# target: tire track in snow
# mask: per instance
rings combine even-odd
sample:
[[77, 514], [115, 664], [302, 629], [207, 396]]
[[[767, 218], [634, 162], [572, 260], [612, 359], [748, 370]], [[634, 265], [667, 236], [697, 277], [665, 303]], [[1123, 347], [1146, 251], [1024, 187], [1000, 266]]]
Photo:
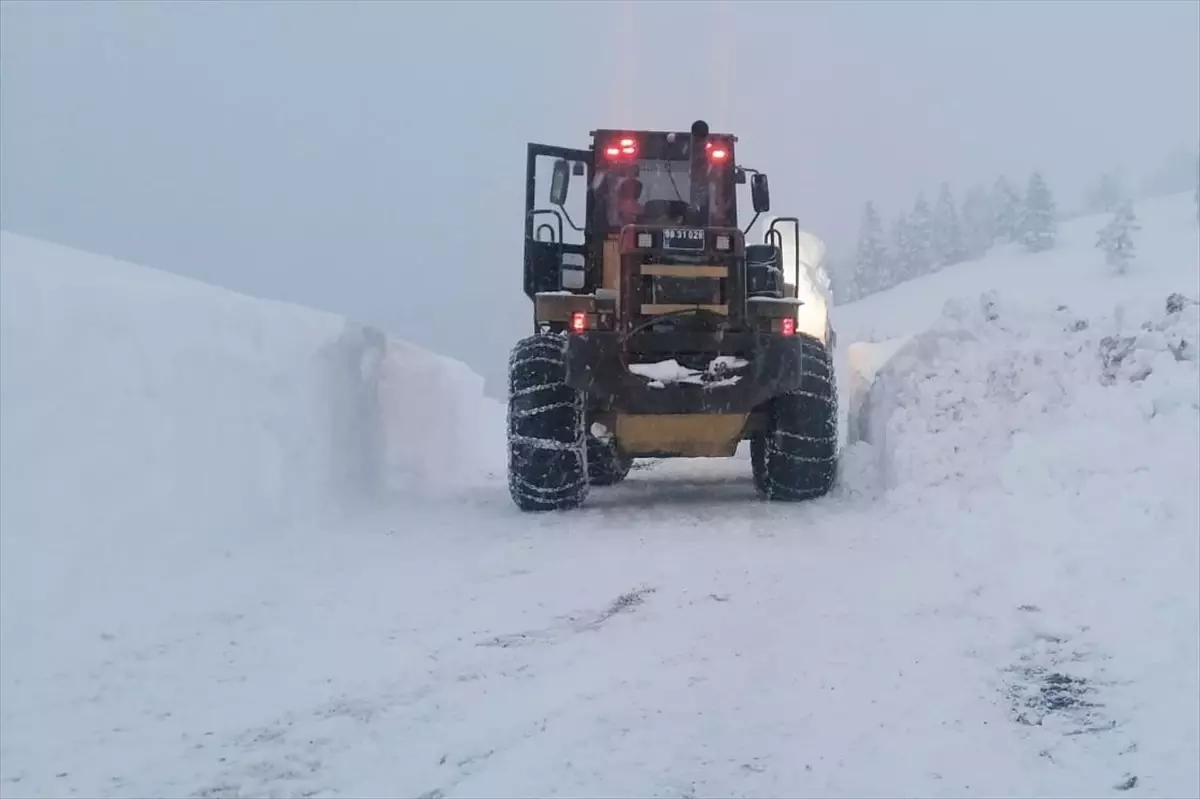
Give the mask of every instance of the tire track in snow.
[[642, 604], [646, 596], [654, 593], [657, 589], [653, 587], [643, 587], [619, 596], [605, 609], [566, 617], [560, 624], [544, 628], [516, 633], [499, 635], [481, 641], [476, 645], [481, 646], [506, 648], [516, 646], [524, 646], [540, 643], [553, 643], [558, 640], [565, 634], [596, 631], [617, 614], [633, 612]]
[[[374, 728], [387, 727], [406, 716], [409, 722], [431, 719], [438, 705], [438, 692], [448, 686], [494, 679], [532, 679], [530, 662], [521, 663], [511, 670], [502, 668], [465, 670], [461, 657], [455, 662], [453, 650], [431, 654], [434, 660], [447, 660], [447, 664], [434, 670], [426, 683], [410, 691], [387, 691], [362, 697], [343, 697], [322, 704], [308, 711], [288, 714], [269, 723], [232, 736], [225, 743], [211, 748], [221, 768], [218, 780], [189, 794], [198, 798], [278, 792], [283, 787], [289, 796], [308, 796], [331, 791], [323, 776], [328, 760], [345, 754]], [[601, 631], [614, 617], [634, 612], [657, 588], [645, 586], [619, 595], [603, 609], [568, 615], [561, 624], [526, 633], [496, 636], [477, 642], [474, 646], [506, 648], [540, 642], [553, 644], [572, 634]], [[570, 702], [541, 717], [521, 723], [488, 745], [467, 747], [455, 755], [444, 753], [436, 765], [455, 769], [455, 773], [421, 796], [437, 797], [485, 769], [488, 760], [545, 732], [548, 722], [570, 709]], [[223, 768], [229, 762], [239, 762], [237, 767]], [[594, 694], [585, 701], [595, 701], [600, 694]]]

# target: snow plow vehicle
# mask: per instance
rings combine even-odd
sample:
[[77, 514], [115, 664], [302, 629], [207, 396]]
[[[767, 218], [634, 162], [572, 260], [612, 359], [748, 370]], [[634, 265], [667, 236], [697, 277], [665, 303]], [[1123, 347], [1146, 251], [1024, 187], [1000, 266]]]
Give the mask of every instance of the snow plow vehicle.
[[[772, 220], [761, 244], [746, 244], [746, 233], [770, 206], [767, 175], [736, 164], [736, 136], [712, 133], [701, 119], [688, 132], [596, 130], [587, 150], [528, 144], [526, 181], [524, 291], [533, 303], [533, 333], [516, 344], [510, 355], [508, 397], [508, 480], [512, 500], [524, 511], [565, 510], [583, 505], [592, 485], [611, 485], [625, 479], [635, 458], [733, 457], [742, 441], [749, 440], [753, 483], [761, 497], [773, 500], [806, 500], [827, 494], [836, 475], [837, 405], [828, 316], [803, 326], [796, 283], [786, 281], [783, 230], [789, 223], [795, 227], [795, 274], [799, 273], [800, 220], [786, 216]], [[748, 172], [753, 218], [743, 231], [739, 226], [737, 186], [746, 184]], [[539, 205], [539, 163], [550, 162], [546, 205]], [[572, 176], [586, 179], [574, 196], [574, 217], [567, 206]]]

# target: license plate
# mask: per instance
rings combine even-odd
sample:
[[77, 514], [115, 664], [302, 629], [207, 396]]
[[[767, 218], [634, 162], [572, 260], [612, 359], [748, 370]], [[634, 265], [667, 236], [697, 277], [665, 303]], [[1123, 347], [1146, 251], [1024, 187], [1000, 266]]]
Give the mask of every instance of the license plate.
[[687, 250], [705, 250], [705, 234], [703, 230], [697, 229], [674, 229], [668, 228], [663, 231], [663, 245], [664, 249]]

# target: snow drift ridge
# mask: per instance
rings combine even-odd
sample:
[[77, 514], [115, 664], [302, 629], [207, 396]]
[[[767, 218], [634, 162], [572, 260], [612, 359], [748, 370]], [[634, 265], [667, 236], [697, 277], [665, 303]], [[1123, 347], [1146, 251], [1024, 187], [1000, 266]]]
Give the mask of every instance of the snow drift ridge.
[[454, 456], [468, 450], [479, 452], [478, 436], [497, 425], [498, 405], [483, 397], [483, 380], [465, 366], [336, 316], [276, 302], [259, 300], [169, 274], [5, 233], [0, 238], [0, 310], [3, 374], [0, 383], [0, 468], [5, 492], [0, 517], [7, 547], [15, 536], [67, 536], [69, 528], [85, 528], [99, 540], [116, 528], [144, 530], [150, 538], [167, 535], [173, 529], [283, 522], [364, 500], [407, 484], [423, 489], [459, 485], [488, 465]]

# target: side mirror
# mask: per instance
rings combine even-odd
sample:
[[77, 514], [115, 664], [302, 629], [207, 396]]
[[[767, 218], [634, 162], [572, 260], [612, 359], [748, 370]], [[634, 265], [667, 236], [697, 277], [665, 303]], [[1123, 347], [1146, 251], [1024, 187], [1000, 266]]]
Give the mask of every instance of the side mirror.
[[549, 203], [560, 207], [565, 204], [567, 198], [571, 173], [569, 162], [563, 159], [559, 159], [554, 163], [551, 181]]
[[735, 185], [742, 185], [746, 184], [747, 180], [746, 172], [743, 168], [737, 167], [734, 170], [734, 181]]
[[572, 174], [575, 176], [585, 176], [585, 164], [581, 161], [577, 161], [572, 163]]
[[770, 200], [767, 176], [761, 173], [756, 173], [751, 178], [750, 184], [751, 190], [753, 210], [757, 213], [764, 213], [770, 211]]

